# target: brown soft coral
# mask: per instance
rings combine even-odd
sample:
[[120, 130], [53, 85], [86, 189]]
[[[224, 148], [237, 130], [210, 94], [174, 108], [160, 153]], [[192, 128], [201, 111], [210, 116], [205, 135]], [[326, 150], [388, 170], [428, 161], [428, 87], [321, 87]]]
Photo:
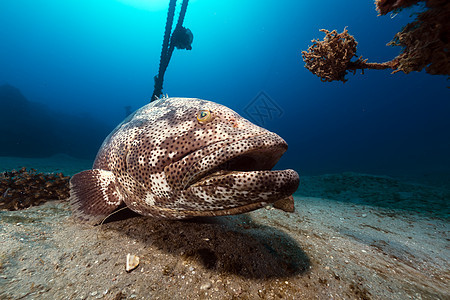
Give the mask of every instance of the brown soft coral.
[[450, 75], [450, 1], [426, 1], [427, 9], [419, 14], [414, 22], [407, 24], [402, 31], [396, 34], [393, 40], [387, 45], [400, 46], [403, 48], [402, 53], [397, 57], [398, 63], [397, 68], [394, 72], [401, 71], [408, 73], [414, 71], [420, 71], [425, 68], [426, 72], [433, 75]]
[[392, 68], [391, 63], [385, 63], [381, 64], [375, 63], [368, 63], [360, 57], [355, 61], [351, 61], [352, 58], [356, 56], [357, 43], [353, 36], [349, 34], [345, 28], [343, 32], [339, 33], [335, 30], [331, 31], [321, 29], [326, 35], [323, 41], [316, 40], [312, 40], [313, 45], [308, 48], [308, 51], [302, 51], [302, 56], [305, 63], [305, 67], [320, 78], [323, 82], [339, 81], [346, 82], [345, 76], [349, 70], [354, 72], [358, 69], [363, 70], [367, 68], [376, 69], [381, 69]]
[[379, 15], [384, 15], [392, 11], [397, 11], [402, 9], [413, 5], [416, 4], [422, 0], [375, 0], [376, 8], [379, 13]]
[[339, 80], [344, 82], [346, 81], [345, 77], [350, 60], [356, 55], [357, 43], [353, 37], [354, 36], [349, 35], [346, 29], [341, 33], [339, 33], [335, 30], [331, 31], [331, 32], [325, 29], [321, 29], [326, 35], [323, 41], [316, 40], [312, 40], [313, 45], [308, 48], [308, 51], [302, 51], [302, 56], [305, 63], [305, 67], [320, 78], [323, 82], [328, 81]]
[[417, 14], [416, 20], [406, 25], [401, 32], [397, 33], [394, 38], [388, 45], [398, 46], [402, 47], [402, 52], [392, 60], [384, 63], [368, 63], [360, 57], [354, 61], [350, 60], [356, 56], [357, 41], [345, 29], [341, 34], [335, 31], [322, 30], [326, 35], [323, 41], [313, 40], [313, 45], [309, 47], [307, 51], [302, 51], [302, 56], [305, 63], [305, 67], [324, 81], [332, 81], [336, 80], [346, 82], [345, 75], [350, 71], [369, 69], [393, 69], [393, 73], [400, 71], [407, 73], [424, 69], [431, 75], [450, 75], [450, 21], [450, 0], [376, 0], [377, 11], [382, 15], [392, 11], [398, 11], [419, 2], [425, 2], [425, 10]]

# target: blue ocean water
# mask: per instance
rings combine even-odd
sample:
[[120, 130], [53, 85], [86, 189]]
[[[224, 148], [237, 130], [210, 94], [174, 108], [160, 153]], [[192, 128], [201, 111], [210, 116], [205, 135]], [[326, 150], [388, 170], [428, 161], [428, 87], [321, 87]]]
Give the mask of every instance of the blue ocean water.
[[[402, 49], [385, 46], [402, 27], [412, 20], [418, 8], [378, 17], [373, 0], [332, 1], [266, 0], [189, 0], [184, 26], [193, 32], [192, 50], [175, 50], [165, 75], [163, 93], [171, 97], [196, 97], [224, 104], [255, 123], [279, 134], [288, 142], [289, 148], [275, 169], [293, 168], [300, 173], [300, 187], [294, 195], [295, 213], [280, 211], [268, 206], [251, 214], [178, 222], [148, 218], [129, 218], [123, 210], [96, 228], [74, 222], [67, 200], [68, 176], [57, 189], [41, 174], [23, 172], [23, 177], [4, 171], [26, 167], [46, 173], [62, 172], [67, 176], [89, 169], [103, 140], [127, 115], [150, 101], [158, 69], [169, 0], [0, 0], [0, 184], [0, 299], [89, 299], [94, 298], [119, 299], [184, 298], [239, 299], [259, 297], [265, 299], [449, 299], [450, 165], [450, 98], [448, 77], [415, 72], [409, 74], [370, 70], [347, 75], [348, 82], [325, 83], [306, 69], [300, 53], [325, 35], [318, 29], [347, 30], [358, 40], [358, 54], [372, 63], [392, 60]], [[60, 200], [29, 209], [6, 211], [16, 203], [35, 205], [48, 190], [62, 190]], [[130, 254], [142, 257], [138, 269], [125, 273], [125, 260]], [[178, 0], [176, 18], [181, 8]]]
[[[219, 1], [190, 0], [184, 23], [194, 34], [192, 50], [175, 50], [165, 76], [163, 93], [170, 96], [203, 98], [223, 104], [285, 138], [290, 147], [280, 162], [279, 168], [292, 167], [302, 174], [317, 174], [350, 171], [390, 175], [423, 174], [433, 172], [448, 172], [450, 168], [450, 102], [447, 77], [432, 76], [423, 72], [408, 74], [366, 70], [365, 74], [348, 75], [348, 82], [324, 83], [304, 68], [300, 52], [307, 49], [313, 38], [323, 38], [322, 28], [341, 31], [346, 27], [358, 42], [358, 54], [372, 62], [385, 62], [395, 57], [401, 49], [385, 46], [412, 17], [413, 10], [406, 10], [396, 15], [378, 16], [372, 1], [348, 1], [344, 4], [338, 1], [239, 1], [235, 0]], [[53, 149], [75, 156], [93, 159], [104, 136], [124, 118], [127, 106], [134, 110], [149, 102], [153, 89], [153, 77], [157, 74], [167, 10], [168, 1], [120, 0], [66, 0], [1, 0], [0, 5], [0, 85], [8, 84], [18, 89], [28, 101], [41, 103], [35, 114], [46, 112], [65, 120], [64, 125], [56, 124], [53, 129], [56, 135], [63, 130], [64, 134], [52, 144], [37, 134], [33, 143], [26, 144], [35, 121], [28, 115], [21, 119], [3, 116], [2, 136], [22, 126], [23, 139], [19, 143], [20, 133], [2, 140], [3, 155], [45, 156]], [[273, 110], [260, 106], [261, 97], [267, 100]], [[255, 109], [259, 106], [261, 115], [255, 115]]]

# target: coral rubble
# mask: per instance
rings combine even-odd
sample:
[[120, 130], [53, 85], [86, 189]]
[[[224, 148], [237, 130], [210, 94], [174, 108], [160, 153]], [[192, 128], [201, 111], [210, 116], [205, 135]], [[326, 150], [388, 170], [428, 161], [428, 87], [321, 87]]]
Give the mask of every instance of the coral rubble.
[[67, 199], [69, 196], [69, 177], [65, 176], [61, 173], [50, 174], [38, 173], [34, 169], [28, 170], [24, 167], [22, 169], [9, 171], [0, 173], [0, 210], [17, 210], [26, 208], [32, 206], [38, 205], [49, 200], [56, 200]]

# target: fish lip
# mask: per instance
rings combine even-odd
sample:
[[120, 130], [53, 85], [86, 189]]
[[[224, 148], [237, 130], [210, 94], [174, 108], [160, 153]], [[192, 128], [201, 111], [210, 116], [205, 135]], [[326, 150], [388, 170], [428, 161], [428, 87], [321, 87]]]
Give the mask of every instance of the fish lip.
[[[294, 193], [298, 186], [298, 183], [295, 184], [295, 182], [299, 180], [297, 172], [291, 169], [287, 169], [285, 170], [265, 170], [243, 171], [219, 171], [201, 178], [191, 185], [191, 187], [196, 187], [217, 185], [214, 183], [219, 179], [225, 179], [231, 177], [242, 176], [263, 177], [269, 175], [285, 176], [286, 178], [290, 177], [290, 180], [285, 180], [285, 184], [282, 185], [286, 189], [286, 185], [295, 186], [295, 189], [287, 188], [288, 190], [292, 189], [291, 193], [287, 193], [288, 196]], [[294, 185], [290, 183], [294, 182]]]
[[296, 191], [299, 185], [299, 174], [294, 170], [289, 169], [285, 170], [274, 170], [230, 172], [203, 177], [188, 188], [187, 193], [211, 203], [217, 208], [211, 210], [222, 210], [225, 214], [235, 209], [239, 209], [239, 213], [247, 212], [290, 196]]
[[[215, 173], [220, 171], [241, 172], [270, 171], [276, 164], [288, 147], [286, 142], [282, 138], [276, 134], [271, 132], [267, 132], [247, 137], [226, 145], [218, 150], [208, 154], [200, 160], [191, 168], [191, 172], [187, 174], [182, 181], [185, 190], [191, 186], [201, 181]], [[209, 168], [202, 169], [198, 166], [207, 164]], [[215, 163], [209, 165], [204, 161], [208, 162], [208, 158]], [[210, 159], [220, 157], [222, 159]], [[208, 147], [214, 146], [210, 144]], [[241, 148], [244, 150], [239, 150]]]

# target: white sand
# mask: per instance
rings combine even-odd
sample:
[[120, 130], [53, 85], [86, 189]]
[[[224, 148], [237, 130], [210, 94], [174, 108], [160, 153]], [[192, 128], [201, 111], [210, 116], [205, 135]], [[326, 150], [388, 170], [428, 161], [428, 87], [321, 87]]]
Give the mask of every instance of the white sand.
[[[143, 217], [126, 218], [126, 213], [101, 227], [83, 226], [72, 221], [67, 203], [55, 202], [17, 212], [0, 212], [0, 299], [182, 299], [351, 299], [450, 299], [450, 225], [448, 213], [441, 211], [432, 218], [434, 209], [445, 209], [448, 202], [448, 189], [400, 182], [392, 178], [351, 173], [344, 174], [302, 177], [299, 193], [295, 195], [296, 212], [291, 214], [272, 209], [263, 209], [241, 216], [199, 219], [185, 222], [156, 220]], [[125, 261], [128, 253], [140, 256], [140, 265], [130, 273], [125, 272]], [[67, 174], [85, 166], [81, 163], [69, 167]], [[41, 167], [54, 168], [51, 162]]]

